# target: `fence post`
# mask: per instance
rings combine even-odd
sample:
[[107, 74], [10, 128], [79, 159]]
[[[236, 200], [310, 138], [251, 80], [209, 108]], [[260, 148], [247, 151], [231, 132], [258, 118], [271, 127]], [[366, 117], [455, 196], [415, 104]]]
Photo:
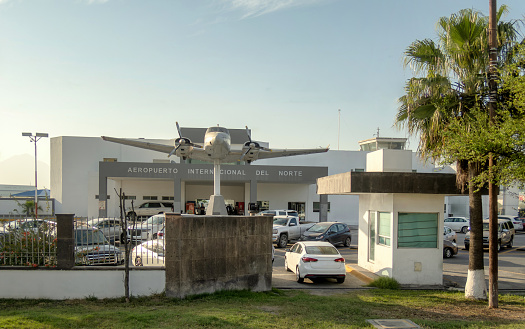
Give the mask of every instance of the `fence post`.
[[56, 214], [57, 222], [57, 269], [73, 269], [75, 262], [75, 252], [74, 227], [74, 214]]

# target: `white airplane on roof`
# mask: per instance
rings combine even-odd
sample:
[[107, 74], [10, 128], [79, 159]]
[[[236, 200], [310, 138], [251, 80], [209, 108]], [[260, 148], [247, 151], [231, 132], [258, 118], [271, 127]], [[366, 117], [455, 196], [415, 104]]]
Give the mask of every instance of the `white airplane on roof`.
[[[175, 146], [135, 140], [102, 136], [103, 140], [136, 147], [168, 153], [168, 157], [174, 154], [184, 160], [189, 159], [214, 162], [214, 194], [210, 202], [208, 209], [212, 203], [213, 197], [220, 196], [220, 163], [233, 163], [240, 160], [249, 163], [256, 160], [262, 159], [327, 152], [330, 148], [304, 149], [287, 149], [273, 150], [262, 146], [256, 141], [252, 141], [248, 127], [246, 129], [248, 140], [243, 144], [242, 148], [236, 149], [232, 149], [230, 133], [226, 128], [218, 126], [208, 128], [204, 137], [204, 145], [200, 145], [192, 142], [189, 138], [182, 136], [178, 121], [176, 124], [179, 137], [175, 141]], [[222, 209], [208, 213], [206, 214], [223, 214]], [[224, 202], [222, 202], [222, 206], [225, 212]]]
[[102, 136], [103, 140], [165, 153], [168, 153], [168, 157], [174, 154], [184, 160], [189, 158], [204, 161], [226, 163], [234, 163], [240, 160], [248, 163], [260, 159], [326, 152], [329, 148], [305, 149], [285, 149], [273, 150], [262, 146], [256, 141], [252, 141], [248, 127], [246, 128], [248, 139], [240, 149], [232, 149], [230, 135], [228, 129], [223, 127], [217, 126], [208, 128], [205, 134], [204, 141], [204, 145], [194, 143], [188, 138], [182, 136], [178, 122], [176, 123], [179, 136], [175, 141], [175, 145], [173, 146], [135, 140]]

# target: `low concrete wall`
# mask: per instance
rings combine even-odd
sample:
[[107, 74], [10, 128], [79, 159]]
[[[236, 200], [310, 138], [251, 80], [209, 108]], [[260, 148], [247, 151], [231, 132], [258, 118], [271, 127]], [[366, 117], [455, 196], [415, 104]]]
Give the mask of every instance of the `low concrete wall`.
[[166, 214], [166, 290], [166, 295], [170, 297], [183, 298], [187, 296], [224, 290], [241, 290], [264, 291], [271, 290], [272, 266], [271, 257], [272, 247], [271, 243], [272, 223], [272, 218], [264, 216], [183, 216], [176, 214]]
[[[88, 269], [81, 268], [70, 270], [56, 270], [52, 269], [46, 270], [39, 269], [9, 270], [1, 270], [0, 275], [0, 298], [52, 299], [56, 300], [69, 299], [79, 299], [88, 297], [107, 298], [125, 297], [124, 280], [125, 270], [92, 268]], [[160, 269], [134, 270], [130, 271], [130, 296], [146, 296], [164, 292], [165, 283], [165, 270]]]

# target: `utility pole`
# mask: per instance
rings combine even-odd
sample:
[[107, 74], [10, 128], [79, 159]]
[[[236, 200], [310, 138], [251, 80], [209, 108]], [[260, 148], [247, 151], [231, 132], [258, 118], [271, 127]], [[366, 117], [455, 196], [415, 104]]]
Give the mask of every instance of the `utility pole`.
[[339, 147], [340, 133], [340, 123], [341, 111], [342, 110], [338, 109], [338, 149], [339, 151]]
[[[497, 187], [494, 183], [494, 158], [492, 152], [489, 156], [489, 308], [498, 308], [498, 230], [497, 207]], [[497, 87], [496, 83], [497, 73], [496, 69], [497, 61], [497, 19], [496, 15], [497, 9], [497, 0], [489, 0], [490, 11], [489, 14], [489, 29], [488, 34], [489, 40], [489, 108], [490, 125], [494, 124], [494, 118], [497, 105]]]

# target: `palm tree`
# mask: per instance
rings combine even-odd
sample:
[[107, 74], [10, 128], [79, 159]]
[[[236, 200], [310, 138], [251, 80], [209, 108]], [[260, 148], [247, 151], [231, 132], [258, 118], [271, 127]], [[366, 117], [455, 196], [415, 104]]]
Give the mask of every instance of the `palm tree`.
[[[428, 39], [415, 41], [405, 51], [405, 67], [411, 67], [416, 76], [408, 80], [405, 89], [405, 94], [399, 100], [400, 104], [395, 120], [397, 126], [407, 128], [409, 134], [420, 136], [418, 150], [422, 157], [438, 160], [447, 153], [447, 144], [445, 138], [445, 131], [452, 121], [462, 117], [465, 131], [469, 129], [469, 119], [472, 112], [486, 109], [488, 100], [488, 79], [487, 75], [489, 63], [487, 30], [488, 26], [488, 17], [473, 9], [464, 9], [448, 17], [440, 18], [437, 25], [438, 42]], [[456, 161], [458, 186], [464, 188], [467, 184], [469, 191], [469, 207], [471, 223], [471, 246], [469, 252], [469, 270], [465, 294], [467, 298], [486, 299], [482, 242], [482, 204], [481, 193], [472, 182], [482, 171], [486, 164], [473, 161]], [[503, 63], [512, 60], [512, 51], [517, 34], [514, 22], [500, 22], [498, 26], [499, 45], [498, 50]], [[501, 6], [497, 15], [498, 21], [507, 10], [507, 6]]]
[[[21, 202], [16, 201], [19, 207], [20, 209], [21, 207], [21, 213], [26, 215], [27, 216], [35, 217], [35, 204], [34, 200], [27, 200], [23, 203], [19, 203]], [[43, 210], [41, 206], [39, 204], [38, 209], [39, 210]], [[13, 211], [18, 213], [19, 211], [18, 209], [14, 209]]]

